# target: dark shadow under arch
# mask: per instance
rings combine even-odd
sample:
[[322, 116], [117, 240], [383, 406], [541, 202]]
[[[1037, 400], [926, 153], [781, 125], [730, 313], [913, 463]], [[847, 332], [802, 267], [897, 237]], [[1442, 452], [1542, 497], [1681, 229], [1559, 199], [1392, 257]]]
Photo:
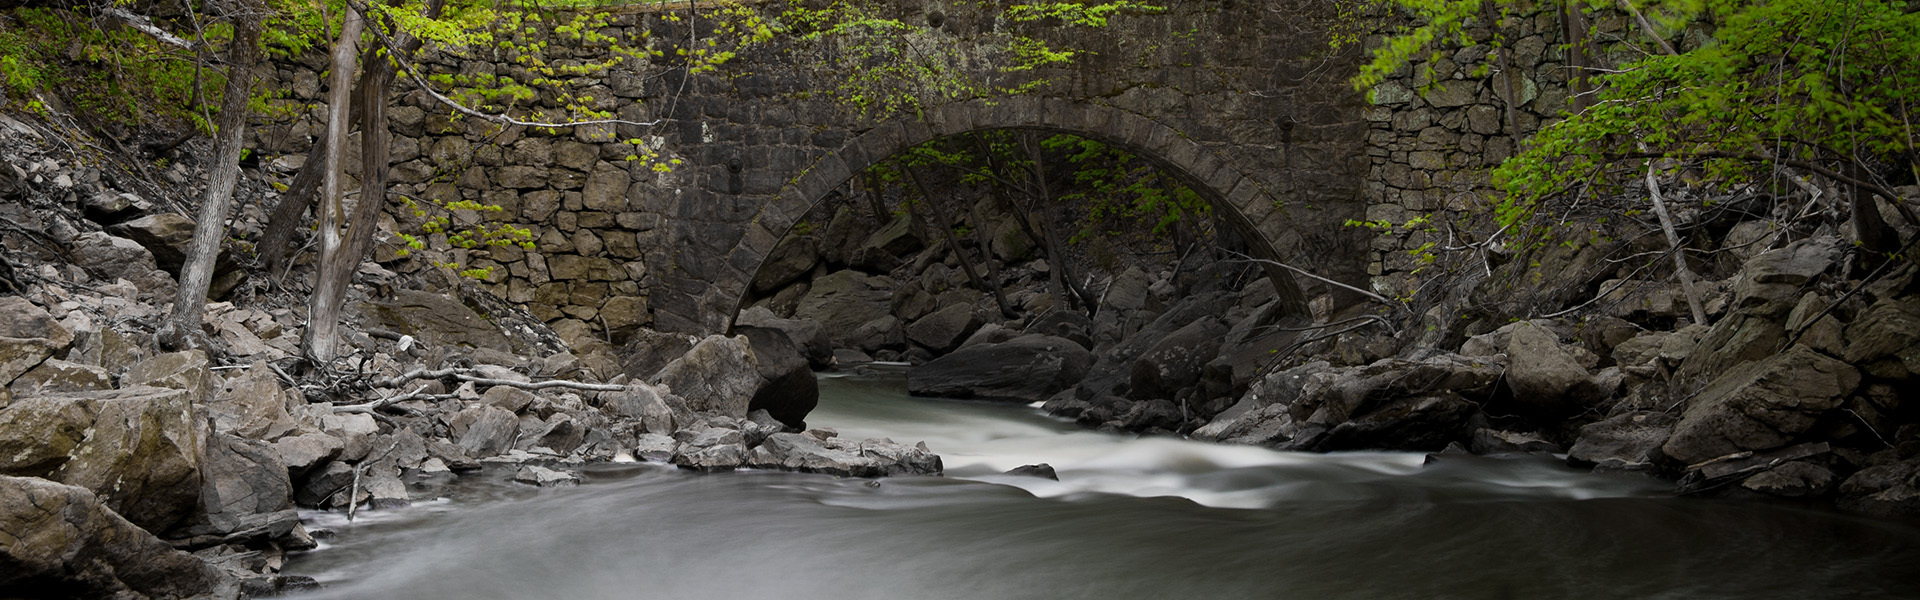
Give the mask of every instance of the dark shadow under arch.
[[[801, 216], [854, 175], [894, 155], [931, 140], [976, 131], [1023, 129], [1073, 134], [1125, 148], [1186, 180], [1250, 245], [1256, 257], [1277, 261], [1283, 259], [1268, 232], [1286, 226], [1286, 216], [1265, 186], [1193, 140], [1160, 122], [1112, 107], [1045, 98], [1016, 98], [991, 101], [978, 100], [949, 104], [928, 112], [923, 119], [898, 120], [869, 129], [818, 160], [800, 175], [786, 184], [774, 200], [761, 208], [743, 236], [726, 257], [724, 275], [708, 289], [701, 302], [708, 315], [721, 314], [726, 321], [715, 330], [728, 330], [753, 278], [772, 249]], [[1306, 298], [1291, 274], [1276, 265], [1263, 265], [1287, 314], [1309, 315]]]

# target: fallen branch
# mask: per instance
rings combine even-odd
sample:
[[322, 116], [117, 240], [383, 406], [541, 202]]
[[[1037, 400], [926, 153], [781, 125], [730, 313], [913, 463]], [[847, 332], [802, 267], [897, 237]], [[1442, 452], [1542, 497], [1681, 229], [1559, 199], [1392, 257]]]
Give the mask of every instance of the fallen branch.
[[332, 407], [334, 413], [359, 413], [372, 414], [376, 410], [404, 401], [431, 397], [436, 395], [422, 393], [428, 386], [424, 384], [410, 392], [376, 400], [361, 404]]
[[1271, 265], [1280, 267], [1302, 276], [1306, 277], [1343, 289], [1353, 292], [1376, 302], [1397, 308], [1402, 305], [1389, 299], [1369, 291], [1327, 278], [1287, 264], [1272, 260], [1256, 258], [1242, 253], [1230, 250], [1225, 250], [1228, 254], [1236, 257], [1242, 261]]
[[132, 13], [122, 8], [114, 7], [104, 10], [103, 12], [124, 22], [130, 27], [146, 34], [161, 42], [189, 50], [195, 49], [193, 43], [170, 33], [156, 26], [145, 16]]
[[521, 382], [509, 380], [481, 378], [462, 373], [455, 375], [456, 379], [482, 385], [503, 386], [515, 387], [530, 390], [538, 390], [552, 388], [560, 388], [575, 389], [587, 391], [621, 391], [626, 389], [625, 385], [609, 384], [595, 384], [579, 382], [568, 380], [551, 380], [539, 382]]

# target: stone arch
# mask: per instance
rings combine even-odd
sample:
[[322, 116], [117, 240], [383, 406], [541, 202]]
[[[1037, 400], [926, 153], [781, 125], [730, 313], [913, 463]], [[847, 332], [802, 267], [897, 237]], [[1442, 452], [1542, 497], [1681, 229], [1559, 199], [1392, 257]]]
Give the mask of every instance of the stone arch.
[[[728, 253], [720, 282], [715, 280], [702, 299], [703, 317], [725, 321], [706, 321], [710, 330], [727, 331], [752, 281], [768, 254], [802, 216], [855, 174], [909, 148], [942, 137], [987, 130], [1024, 129], [1073, 134], [1123, 147], [1186, 179], [1248, 241], [1257, 257], [1277, 260], [1281, 258], [1271, 234], [1258, 224], [1284, 221], [1275, 198], [1262, 183], [1177, 130], [1155, 120], [1115, 107], [1050, 98], [1016, 98], [959, 102], [930, 110], [923, 119], [901, 119], [861, 132], [787, 182], [775, 198], [761, 207], [740, 241]], [[1305, 296], [1291, 274], [1270, 264], [1265, 268], [1289, 314], [1308, 315]]]

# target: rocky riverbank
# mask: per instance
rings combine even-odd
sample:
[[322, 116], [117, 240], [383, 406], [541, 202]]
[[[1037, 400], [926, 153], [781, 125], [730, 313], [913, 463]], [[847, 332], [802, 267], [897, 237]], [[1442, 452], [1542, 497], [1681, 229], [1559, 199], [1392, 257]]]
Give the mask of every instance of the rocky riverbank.
[[[294, 509], [394, 508], [434, 495], [437, 481], [492, 465], [515, 470], [515, 480], [539, 487], [575, 483], [571, 467], [597, 461], [658, 461], [696, 470], [775, 469], [859, 477], [939, 474], [941, 459], [923, 445], [839, 438], [831, 429], [805, 429], [803, 418], [817, 399], [808, 359], [780, 328], [742, 328], [741, 336], [678, 337], [650, 333], [658, 346], [621, 364], [591, 353], [584, 361], [538, 319], [434, 270], [411, 277], [366, 264], [350, 297], [354, 353], [329, 367], [299, 372], [293, 358], [303, 325], [298, 292], [267, 284], [270, 275], [239, 259], [215, 287], [205, 326], [215, 348], [164, 353], [153, 335], [174, 293], [174, 274], [192, 222], [142, 196], [188, 194], [192, 171], [181, 166], [177, 177], [145, 180], [99, 156], [93, 167], [48, 150], [44, 131], [10, 120], [0, 142], [8, 165], [0, 175], [6, 229], [0, 328], [0, 589], [27, 596], [76, 597], [225, 598], [268, 595], [313, 584], [278, 574], [287, 554], [316, 546]], [[259, 210], [243, 210], [236, 232], [258, 231]]]

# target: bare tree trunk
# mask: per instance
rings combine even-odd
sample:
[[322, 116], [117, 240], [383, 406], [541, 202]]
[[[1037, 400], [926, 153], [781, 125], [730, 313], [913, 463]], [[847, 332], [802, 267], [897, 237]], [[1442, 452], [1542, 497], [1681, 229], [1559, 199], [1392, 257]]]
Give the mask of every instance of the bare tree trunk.
[[890, 215], [885, 206], [882, 185], [878, 174], [868, 170], [861, 178], [869, 208], [879, 226], [885, 226], [890, 220]]
[[1572, 95], [1569, 100], [1571, 112], [1579, 113], [1591, 105], [1592, 99], [1588, 93], [1589, 69], [1587, 31], [1588, 24], [1580, 8], [1580, 3], [1573, 0], [1568, 0], [1563, 3], [1561, 15], [1563, 28], [1567, 37], [1567, 66], [1571, 71], [1569, 81]]
[[981, 290], [992, 294], [1002, 313], [1010, 317], [1017, 314], [1011, 308], [997, 280], [992, 285], [983, 280], [975, 266], [962, 247], [953, 231], [953, 224], [939, 204], [931, 195], [916, 172], [912, 167], [903, 165], [904, 170], [937, 221], [934, 225], [940, 229], [948, 245], [955, 254], [963, 270], [975, 287]]
[[1029, 152], [1033, 165], [1033, 174], [1036, 184], [1037, 208], [1042, 214], [1044, 222], [1042, 235], [1049, 257], [1055, 264], [1051, 264], [1053, 274], [1049, 276], [1058, 278], [1054, 283], [1065, 282], [1064, 288], [1070, 291], [1085, 308], [1085, 312], [1091, 317], [1097, 310], [1097, 306], [1090, 293], [1081, 286], [1073, 276], [1059, 233], [1062, 227], [1056, 213], [1057, 209], [1050, 195], [1043, 155], [1037, 138], [1029, 134], [1023, 141]]
[[341, 228], [346, 220], [342, 195], [342, 153], [347, 135], [350, 92], [357, 55], [356, 46], [364, 25], [359, 12], [348, 8], [340, 36], [334, 47], [330, 65], [327, 143], [321, 201], [318, 206], [319, 270], [316, 276], [316, 286], [309, 298], [308, 321], [302, 352], [314, 365], [324, 365], [334, 359], [339, 336], [339, 315], [346, 288], [335, 283], [347, 279], [336, 274], [344, 270], [349, 278], [359, 258], [345, 256]]
[[1019, 317], [1018, 312], [1011, 308], [1004, 296], [1004, 292], [999, 288], [1002, 278], [991, 248], [991, 240], [985, 226], [986, 222], [978, 208], [977, 204], [969, 204], [968, 208], [973, 224], [976, 243], [981, 252], [983, 261], [987, 271], [987, 277], [995, 283], [995, 291], [996, 299], [999, 303], [1004, 317], [1011, 319]]
[[[1856, 264], [1868, 270], [1875, 268], [1888, 259], [1892, 253], [1899, 251], [1902, 245], [1898, 232], [1885, 221], [1872, 192], [1860, 185], [1852, 185], [1850, 198], [1851, 210], [1850, 220], [1862, 251], [1857, 254]], [[1856, 164], [1849, 163], [1849, 176], [1857, 180], [1866, 180], [1868, 174]], [[1889, 198], [1889, 201], [1897, 202], [1898, 198]]]
[[181, 274], [180, 286], [167, 322], [160, 328], [158, 339], [161, 345], [174, 349], [206, 346], [202, 325], [208, 292], [224, 234], [224, 224], [239, 176], [253, 75], [252, 70], [260, 55], [259, 41], [262, 31], [263, 11], [244, 5], [234, 12], [234, 33], [228, 53], [228, 68], [216, 133], [214, 165], [208, 176], [208, 185], [198, 213], [194, 235]]
[[1708, 325], [1708, 320], [1691, 272], [1686, 263], [1683, 248], [1664, 202], [1655, 178], [1653, 163], [1649, 162], [1646, 178], [1648, 189], [1652, 203], [1665, 235], [1673, 251], [1676, 274], [1680, 281], [1695, 324]]

